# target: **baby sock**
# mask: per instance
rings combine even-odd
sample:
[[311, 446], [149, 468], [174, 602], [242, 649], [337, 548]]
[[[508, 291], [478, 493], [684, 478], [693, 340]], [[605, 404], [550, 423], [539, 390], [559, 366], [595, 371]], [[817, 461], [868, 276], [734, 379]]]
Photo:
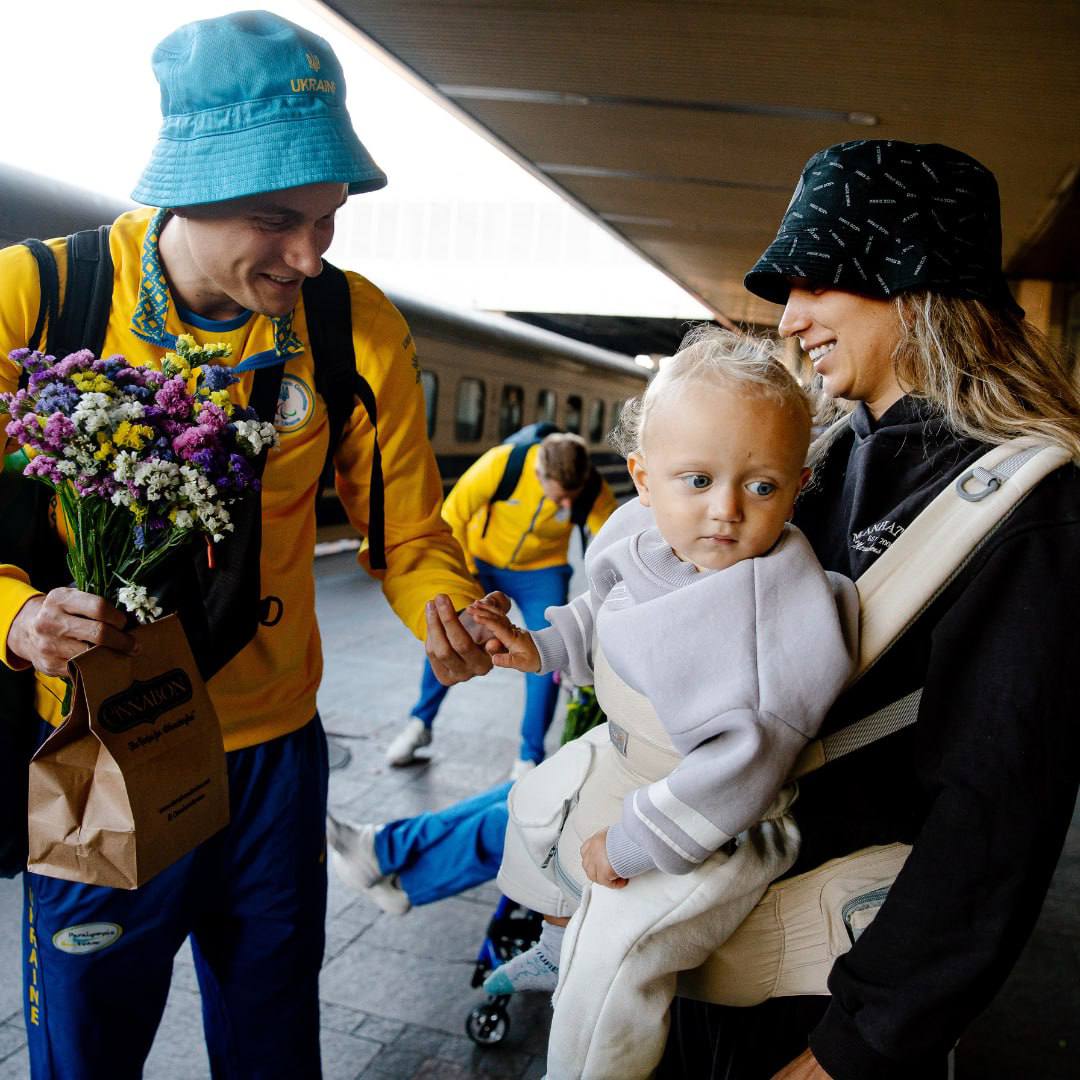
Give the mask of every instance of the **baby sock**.
[[489, 975], [482, 986], [486, 993], [496, 995], [506, 995], [521, 991], [539, 991], [553, 993], [558, 983], [559, 958], [565, 927], [544, 921], [539, 941], [532, 947], [503, 964]]

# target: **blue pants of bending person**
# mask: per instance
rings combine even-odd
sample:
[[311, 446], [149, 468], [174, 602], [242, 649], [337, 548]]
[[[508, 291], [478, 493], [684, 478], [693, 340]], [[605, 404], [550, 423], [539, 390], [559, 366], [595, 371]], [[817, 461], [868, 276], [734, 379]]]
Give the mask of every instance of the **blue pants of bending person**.
[[[572, 569], [569, 564], [534, 570], [503, 570], [476, 559], [479, 580], [486, 593], [499, 590], [507, 594], [520, 608], [526, 628], [536, 631], [550, 625], [543, 614], [548, 607], [566, 604]], [[544, 737], [551, 723], [558, 695], [558, 687], [552, 675], [525, 674], [526, 697], [521, 729], [520, 758], [540, 763], [544, 757]], [[419, 700], [410, 712], [430, 729], [449, 688], [438, 682], [429, 662], [425, 661]]]
[[429, 812], [387, 823], [375, 836], [375, 854], [384, 875], [396, 874], [413, 905], [425, 904], [449, 897], [495, 878], [501, 862], [508, 816], [506, 799], [512, 783], [507, 782], [442, 811]]

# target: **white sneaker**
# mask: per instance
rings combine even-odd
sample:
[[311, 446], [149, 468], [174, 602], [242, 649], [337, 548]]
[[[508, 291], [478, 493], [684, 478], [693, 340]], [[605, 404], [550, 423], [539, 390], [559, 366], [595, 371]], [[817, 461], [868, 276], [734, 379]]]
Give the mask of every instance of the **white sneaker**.
[[375, 835], [382, 826], [377, 824], [344, 822], [327, 815], [327, 835], [329, 859], [336, 875], [346, 886], [365, 895], [383, 911], [391, 914], [402, 915], [410, 909], [411, 903], [396, 874], [383, 875], [375, 854]]
[[432, 735], [430, 730], [419, 718], [411, 717], [407, 722], [404, 727], [388, 746], [385, 755], [386, 762], [392, 766], [403, 766], [415, 760], [415, 751], [420, 748], [428, 746], [432, 741]]
[[515, 761], [510, 772], [509, 779], [515, 781], [521, 778], [531, 771], [536, 768], [537, 763], [529, 759], [519, 759]]

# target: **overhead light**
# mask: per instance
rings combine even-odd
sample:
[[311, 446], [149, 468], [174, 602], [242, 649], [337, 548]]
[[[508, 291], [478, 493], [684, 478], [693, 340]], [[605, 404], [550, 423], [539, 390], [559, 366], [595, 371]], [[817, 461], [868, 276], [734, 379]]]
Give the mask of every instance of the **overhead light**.
[[596, 106], [652, 108], [713, 113], [725, 113], [850, 123], [859, 126], [875, 126], [881, 122], [878, 115], [867, 112], [749, 102], [656, 98], [640, 96], [601, 94], [586, 94], [558, 91], [505, 87], [447, 84], [437, 84], [436, 89], [448, 97], [459, 100], [500, 101], [563, 106]]

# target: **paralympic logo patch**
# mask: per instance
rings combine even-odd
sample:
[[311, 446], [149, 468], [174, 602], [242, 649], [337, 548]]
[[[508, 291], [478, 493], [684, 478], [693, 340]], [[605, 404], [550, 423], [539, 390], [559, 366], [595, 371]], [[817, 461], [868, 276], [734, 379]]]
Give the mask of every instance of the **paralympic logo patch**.
[[309, 422], [314, 410], [314, 392], [303, 380], [293, 374], [286, 374], [282, 379], [274, 422], [275, 429], [282, 434], [289, 434], [300, 430]]
[[53, 945], [63, 952], [74, 955], [84, 955], [99, 951], [113, 944], [121, 937], [123, 930], [120, 925], [108, 922], [96, 922], [71, 926], [56, 932], [52, 938]]

